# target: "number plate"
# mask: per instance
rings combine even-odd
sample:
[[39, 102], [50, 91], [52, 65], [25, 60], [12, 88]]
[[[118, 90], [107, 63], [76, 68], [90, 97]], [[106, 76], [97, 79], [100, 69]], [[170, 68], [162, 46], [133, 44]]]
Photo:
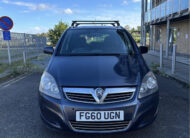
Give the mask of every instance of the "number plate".
[[124, 111], [118, 110], [120, 111], [76, 111], [76, 121], [120, 121], [124, 120]]

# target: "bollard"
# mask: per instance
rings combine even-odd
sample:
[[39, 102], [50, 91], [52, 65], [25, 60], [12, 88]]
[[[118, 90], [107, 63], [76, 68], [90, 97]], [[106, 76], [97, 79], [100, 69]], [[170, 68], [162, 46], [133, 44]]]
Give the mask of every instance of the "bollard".
[[24, 44], [23, 57], [24, 65], [26, 65], [26, 43], [25, 32], [24, 35]]
[[163, 44], [161, 42], [160, 47], [160, 69], [162, 69], [163, 65]]
[[26, 55], [24, 50], [23, 52], [23, 60], [25, 66], [26, 64]]
[[173, 47], [172, 60], [172, 66], [171, 73], [174, 74], [175, 73], [175, 69], [176, 55], [176, 44], [174, 44]]
[[10, 41], [8, 39], [8, 48], [7, 46], [8, 50], [8, 57], [9, 65], [11, 65], [11, 60], [10, 47]]

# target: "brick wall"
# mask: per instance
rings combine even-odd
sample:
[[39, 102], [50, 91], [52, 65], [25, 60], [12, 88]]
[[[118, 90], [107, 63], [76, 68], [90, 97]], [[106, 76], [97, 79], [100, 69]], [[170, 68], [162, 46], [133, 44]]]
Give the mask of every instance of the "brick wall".
[[[185, 21], [173, 23], [171, 21], [170, 27], [175, 27], [177, 30], [177, 37], [176, 41], [177, 49], [177, 54], [182, 55], [190, 55], [190, 20]], [[165, 52], [166, 46], [166, 40], [167, 36], [165, 35], [167, 35], [166, 28], [167, 28], [165, 23], [164, 25], [157, 25], [153, 27], [153, 44], [155, 48], [155, 50], [159, 50], [160, 46], [160, 43], [164, 44], [163, 45], [163, 49]], [[160, 41], [157, 41], [156, 38], [158, 34], [156, 33], [160, 28], [161, 30], [161, 37]], [[169, 47], [169, 51], [171, 50]]]

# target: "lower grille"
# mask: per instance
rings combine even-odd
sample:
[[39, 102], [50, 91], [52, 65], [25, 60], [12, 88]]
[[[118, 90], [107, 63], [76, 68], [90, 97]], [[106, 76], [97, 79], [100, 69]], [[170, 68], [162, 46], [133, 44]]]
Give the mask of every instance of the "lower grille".
[[92, 131], [113, 131], [122, 130], [127, 128], [129, 124], [129, 121], [122, 121], [106, 122], [82, 122], [70, 121], [71, 124], [73, 128], [77, 130]]

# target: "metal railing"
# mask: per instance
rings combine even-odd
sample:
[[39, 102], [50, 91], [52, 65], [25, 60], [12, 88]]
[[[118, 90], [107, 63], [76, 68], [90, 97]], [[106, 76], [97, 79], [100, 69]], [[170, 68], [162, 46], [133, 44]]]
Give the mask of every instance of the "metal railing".
[[4, 41], [3, 38], [3, 34], [1, 30], [0, 33], [0, 63], [7, 63], [11, 64], [12, 62], [20, 60], [23, 60], [24, 63], [26, 63], [26, 59], [29, 58], [36, 56], [43, 52], [43, 47], [46, 46], [46, 37], [42, 37], [37, 35], [32, 34], [18, 33], [11, 32], [11, 40], [7, 41]]
[[[173, 44], [172, 47], [171, 55], [167, 58], [164, 56], [164, 48], [162, 43], [161, 42], [159, 49], [158, 49], [155, 51], [149, 51], [150, 54], [156, 57], [156, 58], [152, 58], [152, 60], [150, 59], [152, 63], [157, 64], [159, 65], [159, 69], [167, 74], [168, 74], [180, 80], [185, 82], [190, 83], [189, 77], [190, 73], [189, 71], [190, 67], [190, 61], [188, 57], [183, 57], [178, 55], [178, 49], [176, 44]], [[158, 56], [160, 58], [157, 58]]]
[[[176, 46], [174, 43], [173, 48], [171, 60], [171, 68], [170, 66], [171, 70], [171, 74], [174, 74], [175, 72], [176, 56]], [[163, 45], [161, 42], [160, 47], [160, 69], [164, 68], [163, 67]]]
[[[169, 16], [169, 15], [177, 13], [180, 13], [185, 10], [189, 9], [189, 2], [190, 0], [168, 0], [155, 7], [149, 10], [145, 13], [145, 22], [147, 22], [154, 21], [154, 20]], [[150, 15], [149, 19], [148, 16], [148, 15]]]

